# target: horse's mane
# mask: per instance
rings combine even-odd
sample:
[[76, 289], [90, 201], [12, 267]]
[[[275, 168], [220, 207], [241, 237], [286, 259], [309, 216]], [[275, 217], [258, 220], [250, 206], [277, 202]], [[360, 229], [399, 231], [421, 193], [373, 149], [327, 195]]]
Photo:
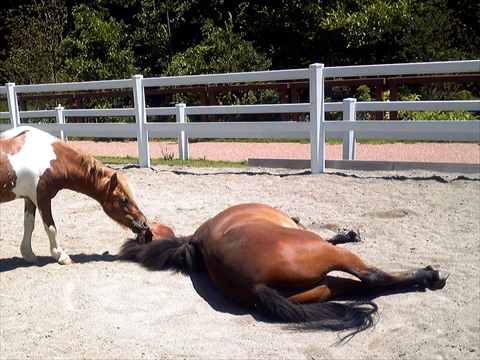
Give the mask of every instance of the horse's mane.
[[81, 156], [82, 160], [81, 162], [83, 165], [87, 174], [91, 177], [97, 177], [104, 178], [110, 175], [113, 170], [107, 167], [93, 156], [82, 152], [79, 156]]
[[134, 199], [134, 192], [132, 187], [121, 173], [107, 166], [97, 159], [92, 155], [83, 152], [71, 146], [67, 143], [64, 143], [66, 146], [77, 154], [78, 163], [83, 170], [87, 175], [85, 179], [87, 181], [98, 181], [102, 187], [108, 186], [112, 176], [116, 171], [117, 175], [117, 179], [120, 184], [128, 197]]

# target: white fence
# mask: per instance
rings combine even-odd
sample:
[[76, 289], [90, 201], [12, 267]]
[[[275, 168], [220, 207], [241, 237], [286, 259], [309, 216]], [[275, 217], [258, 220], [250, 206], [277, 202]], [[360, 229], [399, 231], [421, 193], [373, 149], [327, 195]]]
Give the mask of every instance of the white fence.
[[[131, 79], [103, 81], [30, 85], [17, 85], [10, 83], [0, 89], [0, 93], [7, 94], [8, 112], [0, 112], [0, 119], [10, 119], [10, 124], [0, 124], [0, 131], [21, 125], [21, 118], [55, 118], [57, 123], [29, 124], [62, 137], [68, 136], [91, 137], [136, 137], [138, 141], [139, 162], [142, 167], [150, 166], [148, 138], [178, 138], [180, 157], [188, 160], [188, 137], [206, 138], [310, 138], [311, 150], [311, 172], [316, 173], [325, 172], [325, 138], [344, 138], [344, 159], [354, 159], [355, 149], [355, 139], [382, 139], [468, 141], [480, 141], [480, 121], [464, 121], [460, 119], [453, 121], [356, 121], [356, 111], [394, 111], [457, 110], [480, 111], [480, 100], [466, 101], [421, 101], [357, 102], [353, 99], [346, 99], [341, 103], [329, 103], [324, 101], [324, 80], [330, 78], [340, 78], [378, 76], [394, 76], [412, 74], [423, 74], [480, 73], [480, 60], [465, 61], [336, 67], [327, 68], [320, 64], [313, 64], [307, 69], [169, 77], [144, 78], [137, 74]], [[213, 84], [288, 81], [309, 80], [309, 103], [211, 106], [187, 106], [180, 104], [170, 108], [158, 107], [147, 108], [145, 104], [145, 89], [155, 87], [168, 87]], [[96, 109], [65, 109], [59, 106], [53, 110], [19, 111], [17, 94], [65, 92], [104, 89], [133, 89], [134, 108]], [[240, 114], [269, 114], [274, 113], [307, 113], [310, 121], [200, 122], [188, 122], [189, 115]], [[123, 116], [135, 117], [135, 123], [68, 123], [68, 117], [119, 117]], [[176, 123], [147, 122], [147, 117], [152, 115], [166, 116], [171, 115], [176, 117]], [[343, 111], [343, 121], [325, 121], [325, 112]]]

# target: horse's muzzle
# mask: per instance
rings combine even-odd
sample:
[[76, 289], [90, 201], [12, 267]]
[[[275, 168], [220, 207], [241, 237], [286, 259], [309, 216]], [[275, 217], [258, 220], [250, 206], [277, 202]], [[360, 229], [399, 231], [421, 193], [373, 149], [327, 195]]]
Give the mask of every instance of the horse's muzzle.
[[132, 223], [132, 230], [135, 234], [136, 233], [142, 230], [147, 230], [149, 229], [148, 222], [145, 221], [141, 223], [137, 221], [133, 220]]
[[145, 235], [149, 233], [150, 228], [147, 222], [137, 223], [139, 222], [133, 221], [132, 224], [132, 230], [136, 235], [137, 233], [137, 241], [142, 245], [146, 243]]
[[143, 231], [145, 231], [149, 229], [149, 226], [147, 222], [144, 222], [140, 223], [136, 221], [132, 221], [132, 231], [137, 234]]

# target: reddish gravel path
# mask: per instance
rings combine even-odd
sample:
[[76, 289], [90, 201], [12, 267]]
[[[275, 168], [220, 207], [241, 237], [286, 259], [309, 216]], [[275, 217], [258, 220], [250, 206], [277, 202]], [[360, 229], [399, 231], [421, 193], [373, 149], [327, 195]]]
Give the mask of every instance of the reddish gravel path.
[[[356, 160], [424, 162], [459, 163], [480, 163], [480, 144], [462, 143], [418, 143], [412, 144], [395, 143], [378, 145], [356, 144]], [[295, 143], [254, 143], [232, 142], [202, 142], [189, 144], [190, 159], [196, 159], [221, 160], [238, 162], [253, 158], [310, 159], [310, 145]], [[138, 147], [136, 142], [105, 142], [83, 141], [71, 141], [70, 144], [88, 153], [98, 156], [138, 157]], [[178, 144], [173, 142], [150, 142], [150, 157], [155, 158], [161, 158], [172, 155], [178, 159]], [[340, 160], [342, 156], [342, 145], [326, 145], [326, 159], [331, 160]]]

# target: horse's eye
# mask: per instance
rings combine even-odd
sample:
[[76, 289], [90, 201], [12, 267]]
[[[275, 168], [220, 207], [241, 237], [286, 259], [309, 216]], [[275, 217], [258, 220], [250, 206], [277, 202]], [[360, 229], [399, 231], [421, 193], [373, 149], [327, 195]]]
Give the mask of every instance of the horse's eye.
[[124, 198], [121, 199], [121, 201], [123, 205], [127, 205], [128, 203], [128, 199], [124, 197]]

